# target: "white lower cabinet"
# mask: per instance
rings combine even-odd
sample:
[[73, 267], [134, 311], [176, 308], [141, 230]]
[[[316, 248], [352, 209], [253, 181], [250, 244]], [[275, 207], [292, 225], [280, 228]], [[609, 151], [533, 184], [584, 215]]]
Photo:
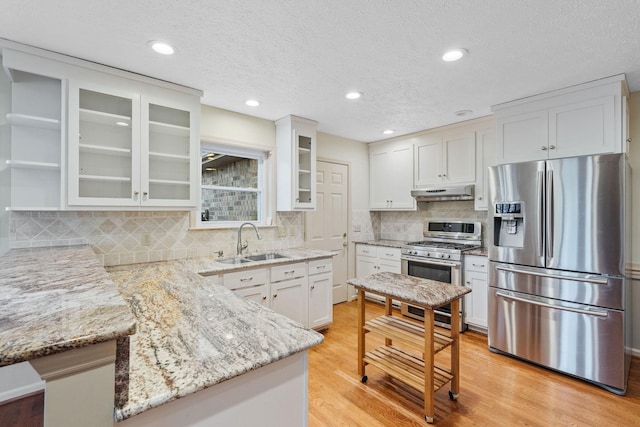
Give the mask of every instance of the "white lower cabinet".
[[333, 291], [332, 258], [326, 258], [309, 262], [309, 304], [308, 308], [309, 316], [309, 328], [318, 329], [326, 326], [332, 323], [333, 303], [332, 305]]
[[308, 294], [307, 296], [308, 283], [306, 275], [306, 267], [305, 263], [298, 263], [294, 264], [288, 264], [271, 267], [271, 280], [270, 284], [271, 292], [271, 309], [300, 323], [306, 326], [308, 325]]
[[267, 283], [262, 285], [254, 286], [247, 288], [238, 289], [234, 291], [236, 294], [246, 298], [264, 306], [269, 308], [269, 287]]
[[465, 315], [466, 323], [475, 327], [486, 330], [487, 326], [488, 310], [488, 302], [487, 298], [488, 288], [488, 259], [482, 256], [466, 255], [464, 258], [464, 285], [473, 291], [465, 296]]
[[[238, 271], [222, 274], [222, 285], [233, 291], [237, 294], [273, 310], [278, 313], [290, 318], [309, 328], [319, 329], [328, 326], [332, 321], [332, 291], [333, 287], [332, 264], [332, 258], [328, 257], [310, 261], [276, 265], [271, 267], [255, 268], [246, 268]], [[217, 282], [211, 279], [218, 276], [211, 276], [206, 279], [213, 284]]]
[[[356, 277], [361, 278], [375, 273], [384, 272], [401, 273], [401, 249], [384, 246], [378, 246], [366, 244], [356, 244]], [[365, 297], [375, 300], [384, 301], [384, 298], [375, 294], [367, 293]]]

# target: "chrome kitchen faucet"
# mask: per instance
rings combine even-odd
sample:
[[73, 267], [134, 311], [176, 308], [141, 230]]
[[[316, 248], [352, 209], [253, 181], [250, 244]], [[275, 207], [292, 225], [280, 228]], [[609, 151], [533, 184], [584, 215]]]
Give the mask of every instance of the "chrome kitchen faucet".
[[242, 230], [242, 226], [249, 225], [253, 227], [256, 233], [258, 240], [260, 240], [263, 238], [254, 223], [246, 222], [242, 224], [241, 224], [238, 229], [237, 244], [237, 255], [240, 256], [242, 255], [242, 251], [248, 247], [248, 240], [243, 243], [242, 242], [241, 234]]

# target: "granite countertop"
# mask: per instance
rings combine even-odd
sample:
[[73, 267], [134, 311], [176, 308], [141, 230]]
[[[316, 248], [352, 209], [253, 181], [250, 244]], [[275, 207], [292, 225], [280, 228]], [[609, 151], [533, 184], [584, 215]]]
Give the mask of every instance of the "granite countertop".
[[383, 295], [387, 295], [402, 301], [410, 303], [427, 308], [435, 308], [447, 304], [456, 299], [470, 292], [471, 289], [461, 286], [453, 285], [449, 283], [442, 282], [394, 273], [382, 272], [361, 278], [348, 280], [347, 283], [352, 285], [357, 288]]
[[199, 274], [213, 271], [217, 274], [234, 270], [332, 256], [329, 251], [283, 250], [290, 258], [228, 266], [215, 262], [216, 257], [112, 267], [107, 270], [138, 321], [138, 332], [130, 337], [129, 379], [128, 400], [116, 397], [116, 402], [123, 402], [115, 411], [116, 420], [121, 420], [266, 365], [319, 344], [324, 340], [322, 335], [306, 328], [296, 322], [237, 295], [222, 286], [212, 284]]
[[[292, 263], [306, 261], [313, 259], [336, 256], [336, 254], [328, 251], [300, 248], [296, 249], [285, 249], [273, 251], [285, 256], [284, 258], [279, 258], [261, 261], [255, 261], [239, 264], [225, 264], [218, 261], [237, 257], [206, 257], [180, 260], [176, 261], [186, 269], [204, 275], [215, 275], [235, 271], [252, 268]], [[250, 255], [263, 252], [251, 253], [247, 252], [243, 256]]]
[[469, 255], [482, 256], [487, 257], [488, 255], [488, 248], [486, 247], [481, 247], [471, 250], [466, 251], [465, 250], [464, 255]]
[[354, 243], [359, 244], [363, 244], [388, 247], [399, 248], [400, 248], [408, 243], [406, 241], [390, 240], [382, 239], [380, 240], [355, 241]]
[[128, 336], [136, 331], [136, 321], [125, 302], [89, 246], [78, 246], [11, 250], [0, 257], [0, 334], [0, 366], [12, 364], [85, 346]]

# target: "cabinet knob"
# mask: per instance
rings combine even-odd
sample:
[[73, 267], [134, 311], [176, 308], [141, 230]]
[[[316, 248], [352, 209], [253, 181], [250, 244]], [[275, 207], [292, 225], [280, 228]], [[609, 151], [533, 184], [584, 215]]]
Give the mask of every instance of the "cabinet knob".
[[542, 151], [546, 151], [547, 150], [547, 146], [542, 146], [541, 149]]
[[276, 298], [277, 296], [277, 294], [275, 294], [274, 293], [273, 298]]
[[438, 177], [442, 177], [442, 174], [438, 174]]
[[554, 145], [550, 145], [549, 148], [550, 149], [552, 150], [556, 148], [555, 147]]
[[441, 174], [443, 175], [441, 176], [446, 178], [447, 175], [445, 174]]
[[312, 291], [315, 287], [315, 285], [312, 285], [310, 288]]
[[468, 285], [471, 285], [471, 282], [470, 281], [466, 281], [467, 286]]
[[137, 197], [139, 195], [139, 191], [134, 191], [133, 195]]
[[146, 192], [143, 192], [143, 196], [148, 196], [148, 192], [144, 191]]
[[264, 295], [262, 298], [263, 301], [267, 299], [266, 295], [265, 297]]
[[478, 200], [482, 200], [482, 196], [478, 196], [477, 200], [478, 198]]

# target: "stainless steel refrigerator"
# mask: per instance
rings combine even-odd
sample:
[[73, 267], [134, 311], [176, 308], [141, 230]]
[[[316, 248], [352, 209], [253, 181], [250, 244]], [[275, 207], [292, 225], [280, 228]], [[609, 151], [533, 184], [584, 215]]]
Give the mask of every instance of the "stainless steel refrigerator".
[[631, 305], [630, 279], [625, 278], [625, 268], [631, 260], [630, 171], [625, 154], [609, 154], [501, 165], [489, 169], [491, 203], [489, 208], [490, 246], [488, 343], [491, 350], [515, 356], [595, 383], [615, 393], [624, 394], [631, 356]]

